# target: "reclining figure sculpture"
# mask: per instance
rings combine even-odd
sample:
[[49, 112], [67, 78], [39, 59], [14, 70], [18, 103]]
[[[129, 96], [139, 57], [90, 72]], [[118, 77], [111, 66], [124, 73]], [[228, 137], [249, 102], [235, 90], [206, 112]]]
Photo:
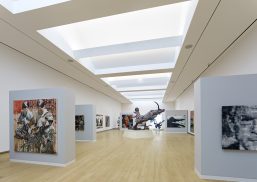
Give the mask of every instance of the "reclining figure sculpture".
[[135, 108], [135, 112], [133, 113], [135, 113], [136, 123], [133, 127], [134, 130], [137, 130], [138, 129], [138, 125], [144, 123], [142, 122], [147, 122], [149, 120], [154, 120], [157, 116], [158, 115], [165, 111], [165, 109], [160, 109], [159, 105], [156, 101], [155, 103], [156, 103], [158, 108], [156, 109], [158, 110], [151, 110], [144, 115], [140, 115], [139, 108]]

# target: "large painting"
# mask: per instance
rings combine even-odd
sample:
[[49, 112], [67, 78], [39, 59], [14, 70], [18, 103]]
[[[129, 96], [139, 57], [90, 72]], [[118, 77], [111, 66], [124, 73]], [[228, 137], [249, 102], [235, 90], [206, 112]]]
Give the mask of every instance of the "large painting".
[[103, 115], [99, 114], [97, 114], [96, 117], [96, 125], [97, 129], [102, 128], [103, 128]]
[[168, 116], [167, 119], [167, 128], [185, 128], [186, 126], [187, 115], [171, 115], [173, 116]]
[[84, 131], [85, 120], [84, 119], [84, 115], [76, 115], [75, 118], [75, 130], [78, 131]]
[[133, 127], [133, 115], [131, 114], [122, 114], [122, 128], [129, 128]]
[[43, 153], [46, 154], [57, 154], [57, 131], [56, 108], [57, 110], [56, 103], [56, 99], [36, 99], [34, 100], [15, 100], [13, 103], [13, 108], [14, 130], [14, 151], [17, 152]]
[[239, 150], [257, 150], [257, 105], [255, 106], [223, 106], [222, 109], [222, 148], [224, 149]]
[[193, 133], [194, 133], [194, 111], [190, 111], [190, 132]]
[[110, 116], [105, 116], [105, 125], [106, 127], [110, 127]]

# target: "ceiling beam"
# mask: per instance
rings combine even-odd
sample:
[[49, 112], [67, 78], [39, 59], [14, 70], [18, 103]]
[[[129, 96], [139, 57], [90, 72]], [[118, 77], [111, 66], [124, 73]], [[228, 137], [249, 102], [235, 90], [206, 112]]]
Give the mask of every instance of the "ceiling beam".
[[156, 39], [141, 41], [128, 43], [112, 45], [100, 47], [85, 49], [75, 50], [73, 51], [75, 58], [75, 59], [79, 59], [83, 58], [101, 56], [115, 54], [125, 53], [129, 52], [142, 51], [156, 49], [173, 47], [177, 47], [182, 45], [183, 36], [175, 36], [173, 37], [169, 37]]
[[[157, 66], [152, 65], [134, 66], [133, 65], [134, 71], [132, 68], [131, 70], [133, 71], [127, 71], [122, 69], [124, 68], [121, 67], [108, 69], [103, 69], [95, 72], [96, 76], [100, 78], [111, 77], [127, 76], [134, 75], [150, 74], [159, 73], [169, 73], [173, 71], [173, 68], [168, 68], [166, 67], [171, 67], [170, 64], [168, 66], [167, 63], [165, 63], [160, 65], [162, 66], [160, 68], [159, 65], [157, 70], [156, 67]], [[126, 67], [127, 70], [131, 69], [129, 68], [131, 67]]]

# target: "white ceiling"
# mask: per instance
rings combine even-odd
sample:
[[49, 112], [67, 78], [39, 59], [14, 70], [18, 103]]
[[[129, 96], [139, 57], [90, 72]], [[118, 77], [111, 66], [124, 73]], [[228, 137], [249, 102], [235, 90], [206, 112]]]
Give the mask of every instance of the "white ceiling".
[[[89, 37], [96, 41], [89, 44], [81, 40], [90, 38], [86, 36], [80, 39], [62, 39], [62, 36], [74, 30], [66, 27], [65, 31], [57, 35], [58, 39], [51, 42], [38, 33], [38, 30], [50, 30], [51, 27], [59, 27], [63, 25], [69, 25], [79, 22], [90, 22], [94, 24], [101, 24], [100, 20], [105, 18], [105, 23], [110, 21], [108, 18], [118, 14], [123, 14], [124, 16], [130, 12], [161, 6], [173, 4], [179, 2], [185, 2], [182, 0], [126, 0], [122, 1], [108, 0], [103, 1], [79, 0], [74, 0], [18, 14], [13, 14], [0, 5], [0, 38], [1, 42], [74, 79], [123, 103], [130, 102], [127, 98], [134, 99], [151, 97], [156, 98], [162, 97], [165, 89], [168, 83], [168, 87], [164, 97], [164, 101], [172, 101], [178, 97], [202, 72], [211, 63], [215, 60], [217, 56], [229, 46], [257, 17], [256, 12], [257, 0], [205, 0], [193, 0], [191, 6], [196, 8], [195, 14], [192, 7], [188, 12], [182, 33], [169, 34], [169, 37], [164, 31], [162, 37], [156, 34], [149, 38], [144, 38], [139, 34], [131, 39], [115, 39], [116, 35], [107, 36], [98, 32], [99, 38], [104, 38], [104, 42], [91, 36]], [[100, 78], [109, 78], [120, 76], [140, 75], [158, 73], [172, 73], [171, 79], [163, 78], [160, 80], [153, 78], [146, 79], [144, 84], [141, 82], [145, 79], [130, 81], [112, 81], [121, 93], [116, 91], [104, 81]], [[84, 63], [87, 68], [82, 67], [78, 61], [69, 62], [70, 59], [74, 59]], [[173, 27], [169, 29], [168, 25], [163, 24], [165, 30], [161, 29], [160, 31], [171, 30]], [[108, 27], [107, 32], [112, 33], [114, 27]], [[191, 44], [194, 46], [190, 49], [185, 49], [185, 46]], [[169, 19], [162, 18], [160, 21], [169, 21], [173, 18]], [[145, 92], [127, 92], [133, 90], [139, 90]], [[75, 30], [71, 37], [76, 37], [77, 33]], [[59, 48], [52, 43], [60, 43]], [[116, 41], [114, 44], [110, 42], [112, 38]], [[123, 25], [116, 29], [123, 30]], [[192, 22], [190, 24], [190, 18], [193, 16]], [[145, 33], [152, 33], [148, 29]], [[137, 33], [136, 29], [132, 30]], [[178, 49], [177, 53], [174, 49]], [[121, 62], [128, 64], [127, 66]], [[128, 82], [127, 86], [124, 82]]]

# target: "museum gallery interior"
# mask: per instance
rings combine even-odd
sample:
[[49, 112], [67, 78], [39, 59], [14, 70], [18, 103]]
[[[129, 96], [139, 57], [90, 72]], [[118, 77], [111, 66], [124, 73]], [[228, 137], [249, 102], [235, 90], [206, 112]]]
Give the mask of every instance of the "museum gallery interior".
[[257, 0], [101, 0], [0, 0], [0, 102], [0, 181], [9, 182], [43, 182], [48, 181], [77, 182], [91, 181], [96, 182], [181, 182], [224, 181], [257, 182]]

